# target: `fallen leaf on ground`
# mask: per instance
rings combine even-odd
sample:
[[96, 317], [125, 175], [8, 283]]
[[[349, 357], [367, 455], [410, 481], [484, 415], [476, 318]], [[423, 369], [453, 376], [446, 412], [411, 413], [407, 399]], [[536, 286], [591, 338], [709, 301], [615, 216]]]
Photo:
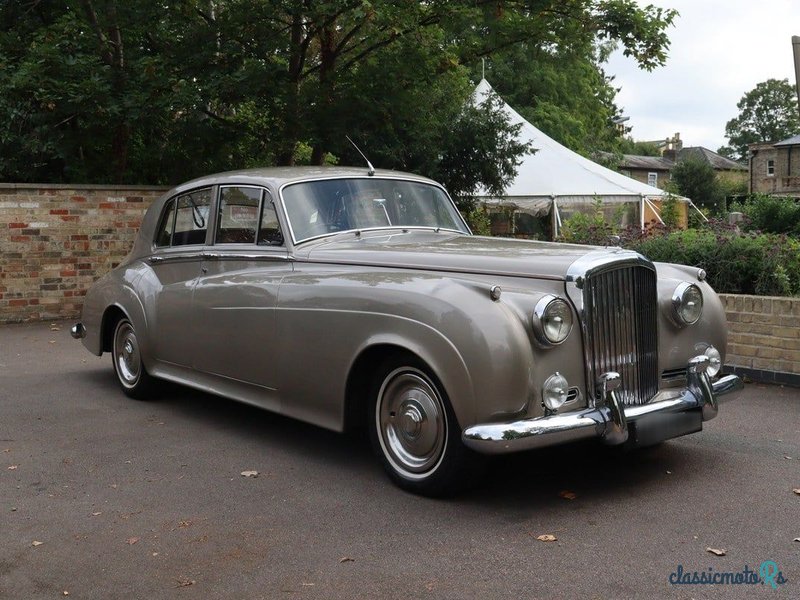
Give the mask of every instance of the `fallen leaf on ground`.
[[99, 512], [95, 512], [91, 513], [93, 517], [94, 516], [98, 516], [102, 514], [102, 512], [98, 511]]
[[668, 470], [667, 469], [666, 474], [668, 474], [668, 475], [672, 474], [672, 472]]
[[194, 580], [190, 580], [185, 578], [177, 579], [177, 583], [176, 587], [187, 587], [195, 584], [197, 582]]
[[306, 587], [311, 587], [315, 586], [315, 583], [309, 582], [303, 582], [302, 581], [301, 586]]
[[797, 489], [793, 489], [793, 492], [798, 495], [800, 495], [800, 488], [795, 488]]
[[245, 477], [251, 477], [255, 478], [259, 475], [258, 471], [253, 470], [249, 470], [247, 471], [243, 471], [242, 470], [241, 475]]
[[796, 538], [792, 541], [796, 542], [800, 542], [800, 537]]
[[131, 545], [136, 544], [139, 540], [141, 538], [136, 537], [132, 537], [127, 539], [127, 544]]
[[727, 553], [725, 549], [719, 549], [708, 547], [707, 546], [706, 551], [713, 554], [717, 556], [725, 556]]
[[31, 545], [35, 547], [39, 546], [43, 544], [43, 542], [34, 540]]
[[354, 559], [350, 557], [341, 557], [339, 561], [340, 563], [351, 562], [355, 562], [355, 559]]
[[18, 469], [18, 465], [12, 465], [7, 468], [9, 470], [16, 470]]
[[786, 455], [785, 454], [784, 459], [789, 460], [790, 460], [794, 459], [790, 456]]
[[51, 344], [55, 344], [57, 342], [54, 340], [49, 340], [50, 345]]
[[65, 590], [61, 593], [65, 596], [69, 596], [69, 592], [66, 590]]
[[573, 492], [566, 490], [564, 490], [559, 493], [560, 497], [565, 499], [572, 500], [576, 499], [578, 495]]
[[551, 534], [544, 534], [543, 535], [539, 535], [536, 539], [543, 542], [552, 542], [557, 541], [557, 537], [555, 535]]

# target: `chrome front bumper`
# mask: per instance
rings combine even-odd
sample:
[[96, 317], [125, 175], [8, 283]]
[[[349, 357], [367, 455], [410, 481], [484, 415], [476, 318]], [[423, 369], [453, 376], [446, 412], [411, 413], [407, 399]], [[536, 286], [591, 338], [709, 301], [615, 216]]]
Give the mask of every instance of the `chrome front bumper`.
[[[498, 454], [514, 452], [594, 438], [598, 438], [611, 445], [623, 444], [629, 440], [630, 423], [645, 425], [651, 430], [650, 441], [657, 441], [699, 430], [701, 422], [713, 419], [718, 413], [718, 398], [744, 389], [740, 378], [734, 375], [725, 376], [712, 383], [707, 373], [708, 357], [702, 355], [689, 360], [686, 389], [662, 392], [647, 404], [622, 407], [615, 392], [620, 382], [618, 373], [613, 372], [605, 373], [597, 384], [602, 391], [603, 402], [596, 407], [570, 413], [552, 415], [506, 423], [477, 424], [464, 430], [461, 437], [465, 445], [478, 452], [486, 454]], [[686, 418], [696, 416], [696, 427]]]

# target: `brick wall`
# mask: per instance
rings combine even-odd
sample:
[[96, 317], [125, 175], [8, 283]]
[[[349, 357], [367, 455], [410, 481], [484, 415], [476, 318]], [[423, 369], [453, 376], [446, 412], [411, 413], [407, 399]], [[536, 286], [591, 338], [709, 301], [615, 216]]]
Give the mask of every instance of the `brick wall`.
[[121, 261], [130, 250], [145, 210], [166, 188], [130, 186], [68, 186], [37, 184], [0, 184], [0, 323], [42, 319], [74, 317], [79, 314], [85, 289], [96, 279]]
[[[127, 186], [74, 186], [11, 184], [0, 184], [0, 323], [42, 319], [70, 318], [79, 315], [84, 293], [93, 281], [119, 263], [130, 250], [145, 210], [166, 188]], [[777, 381], [784, 373], [786, 382], [800, 385], [800, 298], [775, 298], [721, 294], [729, 324], [728, 365], [755, 378]]]
[[785, 298], [724, 294], [720, 294], [726, 313], [729, 331], [726, 364], [755, 379], [800, 385], [800, 298]]

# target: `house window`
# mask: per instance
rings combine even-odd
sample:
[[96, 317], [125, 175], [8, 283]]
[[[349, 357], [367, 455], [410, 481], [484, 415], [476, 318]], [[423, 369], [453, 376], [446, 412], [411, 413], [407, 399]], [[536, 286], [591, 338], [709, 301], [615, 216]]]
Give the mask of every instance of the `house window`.
[[658, 179], [658, 174], [655, 172], [649, 172], [648, 175], [648, 182], [647, 180], [648, 185], [655, 187], [657, 187]]
[[774, 176], [775, 170], [775, 161], [773, 160], [768, 160], [767, 163], [767, 175], [770, 176]]

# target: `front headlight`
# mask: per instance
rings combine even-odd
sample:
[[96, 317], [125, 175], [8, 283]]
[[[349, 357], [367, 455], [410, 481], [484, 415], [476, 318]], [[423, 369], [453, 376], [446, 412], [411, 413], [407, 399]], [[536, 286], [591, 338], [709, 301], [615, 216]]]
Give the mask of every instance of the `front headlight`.
[[571, 309], [567, 301], [552, 295], [545, 295], [537, 304], [533, 311], [532, 320], [533, 329], [537, 340], [544, 346], [556, 345], [565, 341], [569, 335], [573, 324], [573, 317]]
[[694, 284], [683, 282], [677, 286], [673, 294], [672, 300], [673, 318], [679, 326], [688, 325], [696, 323], [701, 318], [703, 307], [703, 298], [701, 290]]

